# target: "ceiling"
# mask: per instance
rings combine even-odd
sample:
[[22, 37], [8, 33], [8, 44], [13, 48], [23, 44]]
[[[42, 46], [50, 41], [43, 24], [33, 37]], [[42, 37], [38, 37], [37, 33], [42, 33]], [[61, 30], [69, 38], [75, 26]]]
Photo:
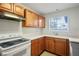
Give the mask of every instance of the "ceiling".
[[22, 5], [26, 6], [40, 13], [41, 14], [45, 14], [49, 13], [54, 12], [65, 9], [78, 6], [79, 4], [79, 3], [23, 3]]

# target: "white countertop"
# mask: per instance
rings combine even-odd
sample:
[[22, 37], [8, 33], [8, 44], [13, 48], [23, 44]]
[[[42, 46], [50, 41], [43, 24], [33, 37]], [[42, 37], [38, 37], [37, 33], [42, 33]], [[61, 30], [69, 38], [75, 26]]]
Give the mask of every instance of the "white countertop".
[[79, 38], [73, 38], [69, 37], [61, 36], [49, 35], [41, 35], [29, 36], [26, 35], [22, 37], [32, 40], [42, 37], [46, 36], [51, 37], [62, 38], [69, 39], [71, 41], [75, 42], [79, 42]]

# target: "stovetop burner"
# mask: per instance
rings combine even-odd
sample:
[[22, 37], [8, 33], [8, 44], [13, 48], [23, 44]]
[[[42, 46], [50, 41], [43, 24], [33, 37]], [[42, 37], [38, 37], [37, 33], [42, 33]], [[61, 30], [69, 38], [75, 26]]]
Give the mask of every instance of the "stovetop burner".
[[23, 42], [29, 41], [29, 40], [22, 38], [20, 39], [19, 39], [7, 42], [0, 43], [0, 46], [4, 48], [12, 46]]

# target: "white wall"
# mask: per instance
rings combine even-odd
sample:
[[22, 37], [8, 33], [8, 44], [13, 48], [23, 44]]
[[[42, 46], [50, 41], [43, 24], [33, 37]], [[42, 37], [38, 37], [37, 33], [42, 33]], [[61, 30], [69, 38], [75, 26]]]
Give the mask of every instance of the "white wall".
[[21, 25], [20, 27], [20, 22], [13, 21], [9, 20], [0, 19], [0, 34], [4, 34], [13, 33], [20, 33], [20, 31]]
[[59, 31], [58, 33], [57, 31], [58, 35], [65, 36], [67, 36], [79, 38], [79, 7], [73, 7], [75, 8], [70, 8], [65, 10], [59, 11], [61, 12], [50, 13], [46, 15], [45, 14], [46, 20], [46, 27], [47, 28], [43, 29], [43, 34], [48, 34], [55, 35], [56, 31], [52, 31], [51, 28], [49, 31], [49, 25], [48, 20], [50, 17], [57, 16], [68, 16], [69, 18], [69, 32], [60, 31], [62, 32]]

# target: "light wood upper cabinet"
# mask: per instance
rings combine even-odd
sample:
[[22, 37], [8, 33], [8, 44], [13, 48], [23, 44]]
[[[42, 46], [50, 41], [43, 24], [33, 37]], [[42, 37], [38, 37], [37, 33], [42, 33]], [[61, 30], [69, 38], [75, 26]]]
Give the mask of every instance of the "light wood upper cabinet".
[[7, 11], [13, 12], [13, 4], [11, 3], [0, 3], [0, 9]]
[[0, 3], [0, 11], [7, 11], [11, 12], [20, 16], [23, 16], [25, 19], [25, 21], [22, 21], [23, 27], [29, 27], [40, 28], [44, 28], [45, 26], [45, 17], [39, 15], [29, 10], [25, 10], [25, 8], [18, 4], [10, 3]]
[[23, 21], [22, 22], [23, 27], [29, 27], [40, 28], [44, 28], [45, 26], [45, 17], [39, 15], [29, 10], [25, 10], [25, 8], [18, 4], [10, 3], [0, 3], [0, 11], [7, 11], [11, 12], [20, 16], [22, 16], [26, 19]]
[[14, 13], [16, 13], [16, 14], [24, 17], [24, 8], [22, 6], [15, 4], [14, 5]]
[[45, 28], [45, 17], [41, 16], [39, 16], [39, 28]]
[[33, 27], [38, 27], [38, 15], [34, 13], [32, 14], [33, 18]]
[[37, 14], [28, 10], [26, 10], [25, 15], [26, 15], [26, 19], [24, 23], [23, 21], [23, 26], [25, 22], [25, 26], [23, 27], [28, 27], [41, 28], [45, 28], [45, 17], [41, 16], [40, 16]]
[[33, 27], [33, 15], [31, 11], [27, 10], [25, 12], [25, 19], [26, 17], [25, 22], [25, 27]]
[[[29, 10], [26, 10], [25, 13], [25, 18], [26, 18], [25, 22], [25, 26], [23, 27], [38, 27], [38, 18], [37, 14], [36, 14]], [[24, 23], [24, 22], [23, 21], [23, 23]]]
[[17, 4], [9, 3], [0, 3], [0, 10], [7, 11], [11, 12], [24, 17], [24, 11], [25, 9], [21, 6]]

